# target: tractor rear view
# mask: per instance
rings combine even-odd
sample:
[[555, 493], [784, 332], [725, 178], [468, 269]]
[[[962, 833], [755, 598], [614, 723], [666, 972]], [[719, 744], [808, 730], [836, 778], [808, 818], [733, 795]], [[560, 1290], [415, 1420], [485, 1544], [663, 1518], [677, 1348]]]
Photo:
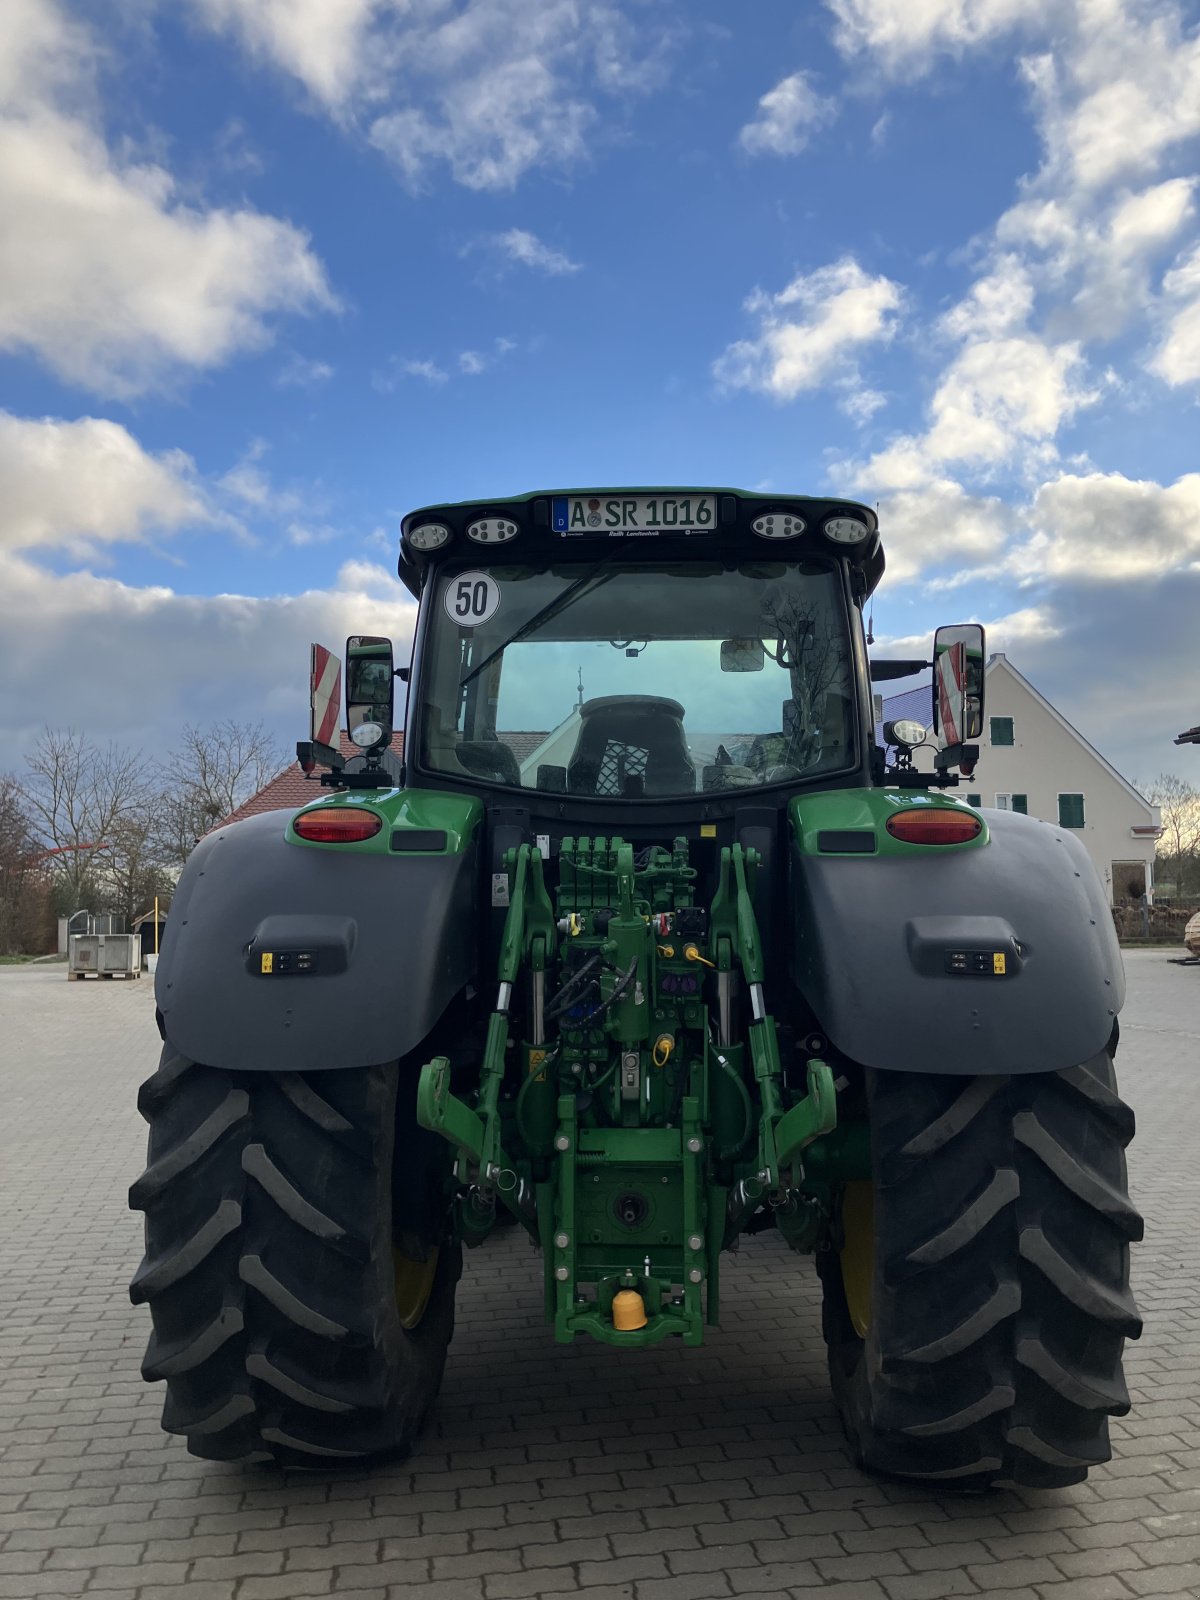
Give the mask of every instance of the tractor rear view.
[[[424, 509], [404, 518], [399, 573], [420, 603], [412, 665], [395, 672], [387, 640], [357, 636], [348, 643], [346, 724], [362, 758], [346, 766], [331, 746], [333, 666], [314, 652], [314, 741], [298, 748], [305, 770], [331, 766], [312, 804], [219, 829], [200, 843], [181, 878], [156, 977], [164, 1056], [138, 1102], [150, 1125], [149, 1164], [130, 1195], [146, 1219], [146, 1255], [131, 1288], [154, 1322], [143, 1375], [167, 1383], [163, 1423], [201, 1457], [318, 1467], [404, 1453], [436, 1400], [464, 1255], [508, 1215], [540, 1246], [546, 1320], [559, 1342], [591, 1337], [620, 1349], [700, 1341], [720, 1316], [720, 1262], [742, 1235], [773, 1229], [820, 1273], [831, 1383], [855, 1457], [872, 1470], [963, 1487], [1073, 1484], [1108, 1456], [1107, 1418], [1129, 1409], [1120, 1356], [1141, 1325], [1129, 1290], [1129, 1246], [1142, 1230], [1127, 1193], [1124, 1150], [1134, 1128], [1112, 1073], [1124, 983], [1110, 912], [1085, 851], [1067, 832], [1011, 812], [976, 812], [947, 792], [972, 768], [983, 723], [984, 633], [974, 624], [939, 630], [931, 661], [869, 662], [861, 613], [884, 568], [874, 513], [855, 503], [715, 490], [560, 491]], [[914, 767], [923, 724], [875, 726], [871, 683], [932, 667], [933, 772]], [[395, 676], [408, 685], [403, 778], [388, 770]]]

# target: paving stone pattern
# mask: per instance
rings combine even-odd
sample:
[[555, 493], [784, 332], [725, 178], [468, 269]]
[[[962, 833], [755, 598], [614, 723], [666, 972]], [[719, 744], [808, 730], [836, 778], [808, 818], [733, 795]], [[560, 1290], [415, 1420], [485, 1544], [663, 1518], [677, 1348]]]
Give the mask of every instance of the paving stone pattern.
[[1130, 990], [1118, 1067], [1141, 1126], [1131, 1154], [1134, 1193], [1149, 1222], [1134, 1277], [1148, 1332], [1127, 1359], [1135, 1410], [1115, 1426], [1117, 1458], [1082, 1486], [1051, 1493], [1007, 1492], [965, 1499], [868, 1479], [851, 1465], [828, 1394], [811, 1266], [763, 1235], [726, 1260], [724, 1325], [699, 1352], [671, 1347], [622, 1355], [590, 1344], [556, 1347], [539, 1319], [537, 1258], [513, 1232], [469, 1256], [444, 1394], [429, 1434], [410, 1461], [365, 1475], [288, 1475], [201, 1463], [158, 1427], [161, 1396], [137, 1374], [149, 1320], [129, 1305], [125, 1287], [140, 1255], [140, 1219], [126, 1210], [126, 1188], [142, 1165], [144, 1130], [134, 1092], [158, 1056], [150, 981], [67, 983], [62, 966], [0, 970], [0, 1600], [91, 1595], [142, 1600], [281, 1600], [327, 1594], [345, 1600], [549, 1600], [661, 1600], [820, 1595], [835, 1600], [935, 1600], [969, 1594], [996, 1600], [1107, 1600], [1200, 1594], [1200, 971], [1172, 965], [1163, 951], [1129, 954]]

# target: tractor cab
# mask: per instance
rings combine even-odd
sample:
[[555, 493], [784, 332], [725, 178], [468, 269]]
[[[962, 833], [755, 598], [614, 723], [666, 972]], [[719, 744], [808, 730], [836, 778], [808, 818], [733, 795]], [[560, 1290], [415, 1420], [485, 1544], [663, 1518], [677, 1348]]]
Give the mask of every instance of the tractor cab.
[[864, 506], [794, 497], [759, 499], [727, 491], [641, 490], [530, 495], [509, 501], [440, 506], [412, 513], [403, 524], [400, 573], [422, 603], [407, 724], [409, 778], [415, 785], [529, 792], [528, 797], [568, 796], [579, 802], [668, 802], [673, 810], [722, 797], [862, 780], [872, 723], [858, 606], [884, 568], [874, 517]]

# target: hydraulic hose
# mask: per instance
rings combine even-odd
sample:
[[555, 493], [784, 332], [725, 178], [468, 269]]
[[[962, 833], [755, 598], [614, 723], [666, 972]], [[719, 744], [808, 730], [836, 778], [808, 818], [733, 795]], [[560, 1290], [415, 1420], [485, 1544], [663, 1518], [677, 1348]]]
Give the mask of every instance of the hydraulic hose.
[[751, 1134], [753, 1123], [753, 1108], [748, 1090], [742, 1078], [719, 1051], [713, 1050], [713, 1056], [721, 1070], [735, 1087], [741, 1100], [744, 1116], [743, 1130], [740, 1138], [731, 1145], [719, 1147], [717, 1153], [720, 1160], [731, 1160], [743, 1148]]

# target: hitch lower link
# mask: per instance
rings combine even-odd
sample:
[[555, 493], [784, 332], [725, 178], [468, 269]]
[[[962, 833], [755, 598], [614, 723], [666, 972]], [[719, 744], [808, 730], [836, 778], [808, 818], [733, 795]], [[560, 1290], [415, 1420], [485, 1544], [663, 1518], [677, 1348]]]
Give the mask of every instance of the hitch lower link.
[[536, 1238], [538, 1234], [538, 1202], [535, 1187], [520, 1175], [502, 1147], [499, 1102], [509, 1035], [509, 1010], [513, 988], [523, 962], [543, 972], [555, 937], [554, 911], [545, 888], [541, 853], [523, 843], [510, 859], [510, 901], [501, 941], [497, 1003], [488, 1023], [476, 1110], [452, 1093], [450, 1059], [440, 1055], [422, 1068], [418, 1082], [416, 1116], [419, 1125], [441, 1136], [458, 1149], [462, 1162], [478, 1169], [478, 1177], [461, 1201], [459, 1214], [464, 1242], [469, 1246], [483, 1241], [494, 1223], [497, 1203], [502, 1203]]
[[728, 1249], [752, 1213], [765, 1201], [775, 1210], [783, 1232], [789, 1233], [788, 1220], [808, 1210], [806, 1200], [785, 1177], [807, 1145], [837, 1127], [836, 1091], [830, 1066], [817, 1058], [807, 1064], [807, 1097], [785, 1111], [783, 1105], [783, 1074], [774, 1019], [767, 1013], [763, 991], [764, 959], [748, 879], [761, 863], [757, 852], [736, 845], [721, 850], [719, 886], [712, 909], [712, 944], [718, 976], [720, 1050], [729, 1047], [730, 1007], [727, 998], [735, 954], [748, 988], [753, 1018], [747, 1030], [751, 1063], [759, 1094], [758, 1143], [756, 1169], [738, 1180], [730, 1190], [726, 1204], [724, 1243]]

